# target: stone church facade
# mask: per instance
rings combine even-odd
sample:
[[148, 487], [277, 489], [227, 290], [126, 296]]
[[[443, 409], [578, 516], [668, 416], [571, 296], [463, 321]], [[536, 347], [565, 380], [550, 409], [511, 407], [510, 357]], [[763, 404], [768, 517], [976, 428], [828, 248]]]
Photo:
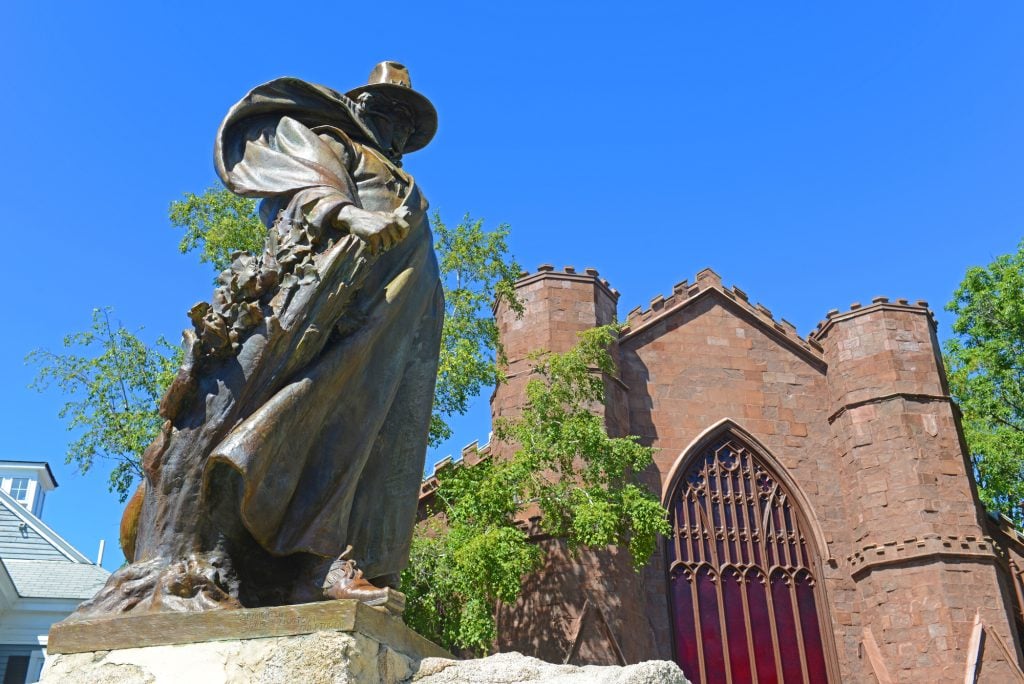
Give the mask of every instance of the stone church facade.
[[[880, 298], [844, 312], [834, 311], [806, 338], [736, 287], [724, 287], [718, 275], [706, 269], [645, 309], [632, 310], [614, 351], [619, 375], [607, 378], [606, 424], [611, 435], [635, 435], [655, 449], [655, 465], [642, 477], [665, 504], [674, 530], [640, 574], [634, 573], [623, 549], [571, 554], [555, 539], [536, 538], [548, 551], [545, 569], [528, 579], [522, 600], [499, 610], [499, 647], [564, 662], [619, 663], [655, 658], [676, 659], [693, 682], [885, 682], [1020, 681], [1024, 544], [1011, 527], [988, 516], [979, 504], [955, 408], [946, 386], [933, 318], [926, 303]], [[580, 330], [616, 321], [617, 292], [591, 268], [581, 273], [544, 266], [517, 283], [526, 313], [520, 318], [500, 304], [495, 312], [509, 362], [509, 380], [492, 396], [492, 417], [512, 416], [520, 409], [532, 351], [568, 349]], [[509, 447], [491, 443], [485, 451], [499, 458]], [[480, 456], [471, 447], [463, 456], [469, 463]]]

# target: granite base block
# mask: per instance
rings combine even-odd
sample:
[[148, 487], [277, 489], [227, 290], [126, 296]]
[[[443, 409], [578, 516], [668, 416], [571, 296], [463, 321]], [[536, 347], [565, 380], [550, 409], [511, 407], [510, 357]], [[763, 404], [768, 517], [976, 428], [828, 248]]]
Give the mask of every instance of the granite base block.
[[40, 681], [44, 684], [93, 684], [234, 683], [308, 682], [312, 684], [397, 684], [411, 679], [425, 657], [452, 658], [448, 652], [412, 631], [395, 617], [353, 601], [336, 601], [296, 606], [197, 613], [130, 616], [62, 623], [51, 628], [48, 660]]

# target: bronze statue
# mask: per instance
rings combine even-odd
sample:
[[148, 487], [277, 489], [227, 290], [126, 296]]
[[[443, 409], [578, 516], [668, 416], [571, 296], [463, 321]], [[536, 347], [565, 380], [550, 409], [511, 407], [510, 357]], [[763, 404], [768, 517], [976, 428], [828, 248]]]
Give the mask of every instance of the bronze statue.
[[401, 168], [402, 154], [424, 148], [436, 131], [436, 111], [427, 99], [412, 89], [406, 68], [386, 61], [373, 70], [369, 84], [343, 94], [293, 78], [281, 78], [255, 88], [230, 109], [217, 134], [214, 162], [221, 180], [236, 194], [263, 198], [259, 212], [269, 231], [263, 255], [240, 254], [220, 278], [211, 303], [198, 303], [189, 313], [196, 329], [185, 331], [186, 361], [161, 402], [162, 433], [144, 454], [145, 484], [132, 562], [114, 574], [98, 596], [79, 607], [77, 618], [131, 611], [183, 611], [290, 604], [329, 598], [355, 598], [383, 604], [407, 562], [430, 419], [443, 313], [442, 291], [426, 214], [427, 204], [413, 178]]

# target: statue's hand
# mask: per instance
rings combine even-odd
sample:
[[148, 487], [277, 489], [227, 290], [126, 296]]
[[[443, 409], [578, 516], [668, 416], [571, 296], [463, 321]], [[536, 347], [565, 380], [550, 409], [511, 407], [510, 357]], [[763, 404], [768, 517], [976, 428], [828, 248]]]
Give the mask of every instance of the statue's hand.
[[339, 212], [335, 222], [338, 227], [355, 235], [364, 241], [372, 254], [376, 255], [391, 248], [407, 236], [411, 226], [406, 219], [409, 213], [407, 208], [403, 206], [390, 213], [368, 211], [351, 205], [346, 205]]

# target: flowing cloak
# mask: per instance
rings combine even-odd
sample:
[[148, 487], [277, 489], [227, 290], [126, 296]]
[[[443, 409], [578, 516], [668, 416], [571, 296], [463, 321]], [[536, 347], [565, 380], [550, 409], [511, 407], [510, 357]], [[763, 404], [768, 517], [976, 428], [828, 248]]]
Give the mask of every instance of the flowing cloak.
[[[329, 89], [289, 78], [258, 86], [230, 110], [217, 135], [214, 163], [227, 188], [244, 196], [265, 198], [260, 212], [272, 232], [265, 261], [278, 244], [278, 257], [304, 255], [305, 261], [260, 301], [262, 322], [239, 341], [235, 356], [221, 362], [184, 370], [195, 375], [193, 400], [173, 416], [174, 428], [147, 452], [145, 466], [153, 496], [147, 491], [135, 560], [187, 556], [191, 550], [180, 542], [180, 518], [198, 497], [208, 509], [218, 494], [211, 475], [223, 465], [232, 468], [242, 480], [238, 515], [254, 539], [268, 552], [281, 556], [301, 551], [334, 558], [348, 545], [368, 578], [396, 574], [406, 566], [425, 454], [443, 316], [443, 297], [423, 199], [413, 179], [381, 154], [373, 131], [348, 98]], [[372, 256], [358, 237], [336, 233], [329, 222], [346, 203], [384, 213], [405, 205], [411, 228], [406, 238], [380, 256]], [[191, 477], [202, 480], [199, 493], [180, 484]], [[244, 273], [230, 281], [238, 288]]]

